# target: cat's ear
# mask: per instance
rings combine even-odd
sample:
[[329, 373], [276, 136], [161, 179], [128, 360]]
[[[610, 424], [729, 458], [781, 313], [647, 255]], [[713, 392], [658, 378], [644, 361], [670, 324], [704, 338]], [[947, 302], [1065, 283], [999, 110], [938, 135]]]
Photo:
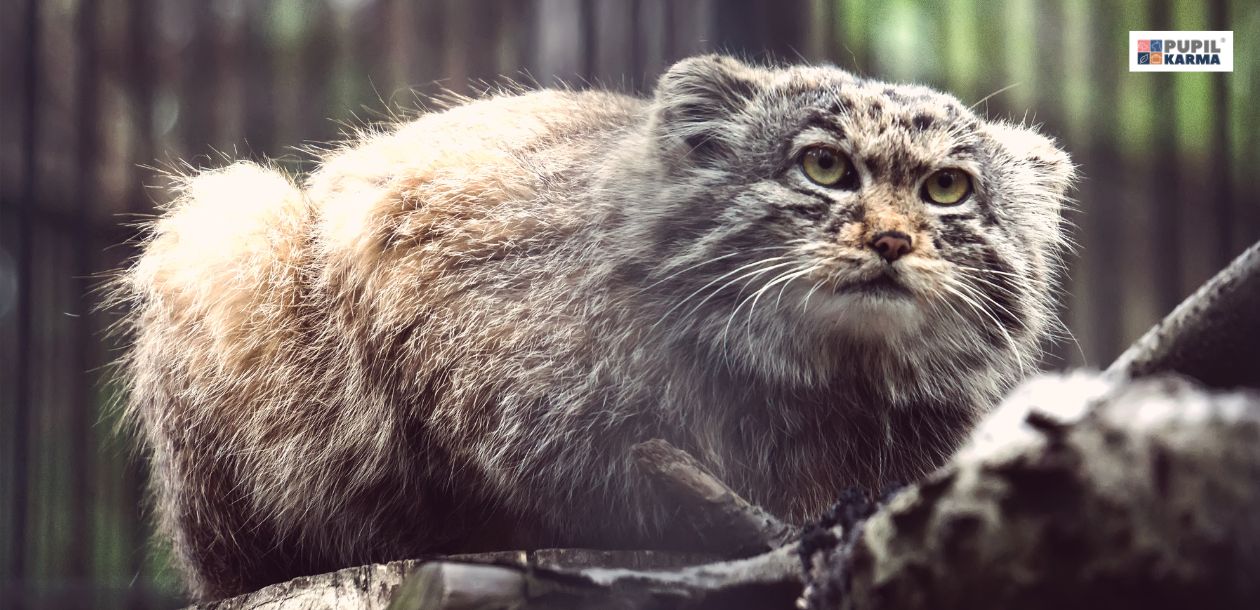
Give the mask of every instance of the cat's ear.
[[653, 132], [666, 152], [684, 157], [690, 162], [701, 165], [729, 156], [733, 153], [734, 117], [752, 100], [758, 89], [759, 70], [727, 56], [706, 55], [686, 59], [674, 64], [660, 79], [656, 87], [652, 123]]
[[1077, 170], [1068, 153], [1058, 146], [1053, 139], [1040, 133], [1034, 128], [1002, 122], [989, 123], [988, 128], [1014, 163], [1009, 164], [1008, 170], [1022, 174], [1022, 183], [1038, 189], [1047, 204], [1054, 204], [1056, 208], [1066, 199], [1077, 178]]
[[1060, 240], [1064, 233], [1062, 226], [1062, 210], [1071, 204], [1071, 193], [1077, 179], [1077, 169], [1067, 152], [1058, 146], [1054, 140], [1039, 133], [1034, 128], [1002, 122], [988, 123], [987, 131], [995, 145], [993, 160], [1001, 166], [1000, 174], [1004, 176], [1000, 190], [1004, 199], [1009, 202], [1009, 209], [1020, 211], [1026, 225], [1032, 229], [1028, 234], [1028, 239], [1049, 241], [1062, 244]]

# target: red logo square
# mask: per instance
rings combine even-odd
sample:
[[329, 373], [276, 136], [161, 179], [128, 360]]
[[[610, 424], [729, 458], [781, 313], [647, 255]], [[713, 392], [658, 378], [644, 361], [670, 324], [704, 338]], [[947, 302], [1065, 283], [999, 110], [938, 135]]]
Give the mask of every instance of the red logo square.
[[1137, 45], [1138, 45], [1137, 50], [1140, 52], [1150, 52], [1150, 40], [1138, 40]]

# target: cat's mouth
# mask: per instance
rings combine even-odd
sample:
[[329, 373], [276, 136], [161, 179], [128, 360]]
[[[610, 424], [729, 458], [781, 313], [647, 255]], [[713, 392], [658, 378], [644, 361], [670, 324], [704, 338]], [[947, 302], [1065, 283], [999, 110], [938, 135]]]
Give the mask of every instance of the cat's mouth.
[[841, 286], [841, 292], [851, 294], [885, 298], [907, 298], [912, 296], [911, 291], [897, 278], [887, 272], [881, 272], [871, 277]]
[[885, 342], [891, 336], [905, 336], [919, 329], [924, 320], [925, 309], [915, 291], [907, 283], [909, 277], [887, 269], [866, 269], [855, 273], [836, 285], [828, 299], [814, 299], [810, 308], [820, 319], [849, 338]]

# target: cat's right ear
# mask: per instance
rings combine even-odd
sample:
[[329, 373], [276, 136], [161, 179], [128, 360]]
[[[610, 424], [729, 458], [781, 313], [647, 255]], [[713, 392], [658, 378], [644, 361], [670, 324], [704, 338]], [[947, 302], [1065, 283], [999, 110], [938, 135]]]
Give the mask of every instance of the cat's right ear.
[[677, 155], [694, 165], [706, 165], [734, 155], [735, 124], [732, 120], [754, 97], [758, 87], [758, 70], [730, 57], [713, 54], [685, 59], [673, 65], [660, 79], [656, 87], [652, 130], [665, 153]]

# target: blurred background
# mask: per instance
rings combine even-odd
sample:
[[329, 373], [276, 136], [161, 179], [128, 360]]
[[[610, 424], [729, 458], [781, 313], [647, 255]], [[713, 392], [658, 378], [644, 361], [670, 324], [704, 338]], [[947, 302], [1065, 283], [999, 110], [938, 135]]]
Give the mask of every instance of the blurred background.
[[[1040, 124], [1072, 153], [1084, 175], [1071, 218], [1079, 248], [1069, 262], [1062, 312], [1076, 339], [1054, 346], [1046, 367], [1102, 366], [1260, 234], [1260, 4], [1254, 0], [1172, 1], [808, 0], [2, 0], [0, 14], [0, 527], [0, 607], [174, 607], [182, 602], [162, 548], [151, 543], [144, 507], [144, 473], [107, 406], [117, 390], [101, 369], [120, 347], [101, 335], [112, 315], [93, 313], [99, 275], [133, 256], [128, 226], [164, 199], [153, 168], [183, 161], [197, 167], [221, 165], [224, 157], [277, 159], [292, 170], [310, 169], [311, 161], [294, 147], [336, 138], [345, 126], [383, 119], [444, 88], [473, 95], [501, 74], [529, 83], [601, 86], [643, 94], [670, 61], [703, 51], [724, 50], [752, 59], [827, 61], [871, 77], [927, 83], [950, 91], [989, 115]], [[1234, 30], [1234, 73], [1128, 73], [1128, 30]]]

